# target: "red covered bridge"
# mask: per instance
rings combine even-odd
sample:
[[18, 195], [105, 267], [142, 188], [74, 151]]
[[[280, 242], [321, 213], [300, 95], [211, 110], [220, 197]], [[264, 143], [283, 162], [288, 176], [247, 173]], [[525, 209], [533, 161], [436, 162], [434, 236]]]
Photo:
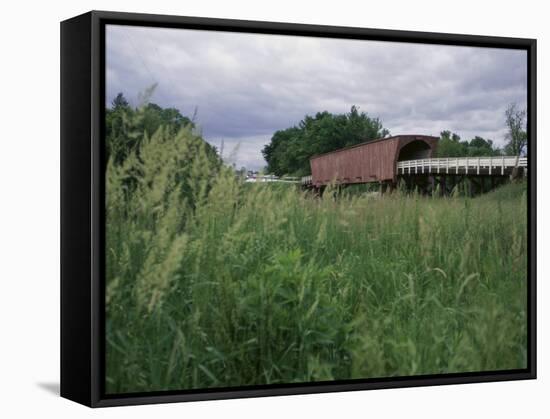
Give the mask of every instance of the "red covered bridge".
[[398, 177], [403, 177], [407, 185], [424, 189], [434, 188], [435, 183], [439, 183], [444, 191], [449, 185], [454, 186], [464, 177], [473, 178], [472, 183], [478, 182], [480, 189], [484, 189], [482, 176], [490, 177], [493, 184], [496, 177], [509, 176], [515, 168], [519, 168], [525, 175], [527, 170], [527, 157], [519, 158], [514, 156], [433, 158], [438, 144], [439, 137], [420, 135], [399, 135], [367, 142], [311, 157], [310, 162], [312, 176], [302, 177], [302, 184], [307, 187], [322, 188], [331, 183], [342, 185], [376, 182], [391, 188], [397, 183]]
[[324, 154], [313, 156], [310, 161], [312, 175], [311, 182], [316, 188], [333, 182], [341, 184], [379, 182], [395, 182], [397, 177], [397, 161], [431, 158], [437, 146], [438, 137], [419, 135], [401, 135], [376, 140], [348, 147]]

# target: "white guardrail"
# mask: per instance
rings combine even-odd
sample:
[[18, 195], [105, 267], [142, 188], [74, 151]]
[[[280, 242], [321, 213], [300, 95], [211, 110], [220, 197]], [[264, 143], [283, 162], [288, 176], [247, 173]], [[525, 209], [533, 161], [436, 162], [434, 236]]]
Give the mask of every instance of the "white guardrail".
[[457, 173], [475, 174], [486, 173], [490, 175], [504, 175], [506, 169], [510, 169], [516, 166], [527, 169], [528, 161], [528, 157], [523, 157], [509, 156], [500, 156], [496, 157], [460, 157], [438, 158], [425, 159], [401, 161], [397, 162], [397, 174], [435, 173], [450, 174]]

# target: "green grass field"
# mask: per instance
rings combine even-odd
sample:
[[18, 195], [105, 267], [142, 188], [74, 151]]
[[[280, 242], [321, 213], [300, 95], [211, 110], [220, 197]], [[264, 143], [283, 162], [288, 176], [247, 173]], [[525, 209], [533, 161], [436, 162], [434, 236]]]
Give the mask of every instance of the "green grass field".
[[107, 237], [106, 390], [110, 393], [219, 387], [526, 368], [527, 354], [526, 286], [527, 264], [527, 216], [525, 183], [511, 184], [477, 198], [436, 198], [396, 193], [379, 198], [363, 195], [315, 198], [291, 186], [242, 184], [227, 170], [214, 177], [191, 133], [182, 132], [174, 141], [158, 133], [142, 147], [140, 159], [129, 158], [121, 167], [109, 166], [107, 174]]

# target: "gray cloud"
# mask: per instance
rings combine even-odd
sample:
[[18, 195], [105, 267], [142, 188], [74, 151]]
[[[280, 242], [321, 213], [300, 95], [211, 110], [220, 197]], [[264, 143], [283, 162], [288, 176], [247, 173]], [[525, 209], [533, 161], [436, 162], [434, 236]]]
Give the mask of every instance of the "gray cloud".
[[379, 117], [392, 134], [413, 133], [437, 135], [442, 129], [451, 129], [467, 140], [477, 135], [492, 139], [501, 146], [504, 142], [504, 110], [511, 101], [526, 107], [527, 81], [527, 59], [525, 51], [481, 48], [249, 34], [172, 29], [117, 26], [108, 25], [107, 30], [106, 52], [107, 64], [107, 99], [108, 103], [121, 91], [136, 105], [139, 92], [156, 82], [159, 86], [151, 100], [163, 106], [174, 106], [186, 115], [192, 115], [198, 107], [198, 121], [207, 140], [219, 146], [222, 140], [228, 153], [239, 144], [232, 158], [236, 165], [257, 168], [265, 164], [260, 151], [275, 131], [297, 124], [306, 115], [325, 110], [338, 113], [347, 112], [353, 104], [373, 116]]

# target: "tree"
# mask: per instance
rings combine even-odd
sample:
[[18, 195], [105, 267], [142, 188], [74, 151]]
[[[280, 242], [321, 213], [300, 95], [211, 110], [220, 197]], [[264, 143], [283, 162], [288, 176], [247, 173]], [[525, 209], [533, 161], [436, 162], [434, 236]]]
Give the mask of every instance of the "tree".
[[118, 93], [114, 100], [112, 102], [112, 110], [116, 110], [120, 108], [125, 108], [129, 107], [129, 104], [121, 91], [120, 93]]
[[189, 118], [184, 116], [175, 108], [163, 108], [156, 104], [152, 103], [149, 103], [143, 107], [143, 117], [140, 128], [144, 130], [149, 136], [153, 135], [157, 129], [161, 126], [169, 127], [170, 133], [175, 134], [183, 127], [188, 126], [194, 129], [195, 125]]
[[105, 162], [111, 157], [118, 162], [122, 162], [130, 151], [135, 141], [130, 138], [131, 134], [129, 128], [129, 122], [133, 119], [135, 112], [122, 93], [119, 92], [111, 104], [111, 108], [107, 108], [105, 116], [106, 157]]
[[279, 176], [287, 175], [302, 176], [310, 173], [309, 159], [314, 155], [328, 152], [367, 141], [385, 137], [389, 135], [389, 131], [383, 127], [379, 119], [369, 117], [365, 112], [359, 112], [358, 107], [352, 106], [349, 113], [341, 114], [333, 114], [326, 111], [317, 113], [313, 116], [306, 115], [297, 125], [274, 133], [269, 144], [264, 147], [262, 153], [267, 163], [267, 171]]
[[139, 157], [141, 146], [145, 139], [150, 139], [161, 128], [165, 130], [167, 136], [176, 136], [182, 129], [187, 128], [198, 138], [204, 142], [205, 153], [214, 161], [221, 162], [216, 149], [204, 141], [200, 135], [196, 133], [195, 125], [190, 118], [183, 116], [176, 108], [165, 108], [153, 103], [144, 103], [137, 108], [130, 106], [123, 94], [119, 93], [111, 103], [112, 107], [106, 109], [105, 121], [106, 149], [106, 163], [111, 158], [116, 165], [121, 165], [134, 150]]
[[479, 136], [476, 136], [468, 142], [469, 141], [461, 141], [461, 137], [459, 135], [448, 130], [446, 130], [441, 132], [437, 150], [437, 157], [471, 157], [494, 156], [501, 155], [501, 151], [499, 148], [495, 147], [492, 140], [485, 139]]
[[485, 139], [479, 136], [475, 136], [468, 144], [468, 156], [478, 157], [489, 156], [496, 156], [501, 155], [501, 150], [497, 147], [494, 146], [493, 141], [489, 139]]
[[524, 154], [527, 154], [527, 134], [524, 127], [526, 116], [526, 110], [519, 110], [516, 103], [511, 103], [505, 111], [506, 125], [508, 129], [508, 132], [505, 137], [508, 142], [505, 147], [506, 153], [517, 156]]
[[467, 155], [467, 142], [461, 142], [459, 135], [448, 130], [440, 132], [440, 139], [438, 143], [437, 150], [437, 157], [458, 157]]

